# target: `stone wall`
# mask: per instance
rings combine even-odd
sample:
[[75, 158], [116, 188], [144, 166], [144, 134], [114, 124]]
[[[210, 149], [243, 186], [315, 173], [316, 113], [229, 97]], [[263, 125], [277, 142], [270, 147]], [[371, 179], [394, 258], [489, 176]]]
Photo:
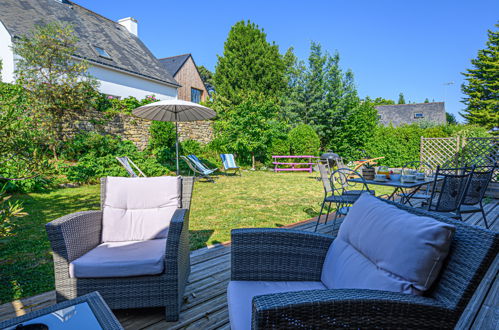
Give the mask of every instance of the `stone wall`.
[[440, 124], [446, 124], [446, 115], [444, 102], [433, 102], [431, 103], [403, 104], [397, 105], [384, 105], [376, 106], [377, 112], [378, 110], [379, 122], [383, 125], [387, 125], [391, 124], [396, 127], [405, 124], [410, 124], [425, 121]]
[[[122, 137], [123, 139], [130, 140], [141, 150], [147, 147], [150, 135], [149, 130], [152, 121], [150, 121], [124, 114], [111, 115], [96, 111], [91, 110], [77, 116], [77, 118], [67, 121], [64, 128], [66, 138], [70, 138], [76, 134], [82, 132], [96, 132], [100, 134], [108, 134]], [[211, 141], [213, 137], [212, 125], [210, 121], [199, 121], [193, 122], [179, 123], [179, 140], [182, 141], [189, 139], [193, 139], [203, 143], [207, 143]]]

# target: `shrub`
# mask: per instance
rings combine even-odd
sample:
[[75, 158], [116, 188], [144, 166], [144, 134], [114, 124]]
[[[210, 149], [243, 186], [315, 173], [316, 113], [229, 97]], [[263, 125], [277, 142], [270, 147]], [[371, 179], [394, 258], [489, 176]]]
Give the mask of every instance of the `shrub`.
[[149, 149], [154, 150], [165, 148], [175, 147], [176, 135], [175, 130], [175, 126], [172, 122], [167, 122], [153, 121], [150, 127]]
[[179, 148], [179, 153], [182, 155], [188, 155], [193, 154], [197, 156], [200, 156], [203, 152], [203, 147], [200, 142], [199, 142], [195, 140], [189, 139], [181, 142]]
[[305, 124], [301, 124], [291, 130], [288, 135], [289, 142], [292, 153], [296, 155], [316, 155], [319, 153], [320, 145], [320, 140], [317, 134], [314, 129], [310, 126]]

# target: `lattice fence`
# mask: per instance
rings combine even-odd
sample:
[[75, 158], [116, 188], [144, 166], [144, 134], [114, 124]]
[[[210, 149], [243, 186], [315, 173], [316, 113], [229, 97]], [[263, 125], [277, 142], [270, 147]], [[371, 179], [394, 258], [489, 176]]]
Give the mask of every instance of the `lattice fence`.
[[[462, 138], [457, 137], [453, 138], [421, 138], [421, 146], [420, 159], [433, 167], [442, 166], [457, 167], [474, 165], [479, 166], [490, 166], [499, 162], [499, 137], [481, 138]], [[493, 182], [499, 182], [499, 168], [494, 175]]]

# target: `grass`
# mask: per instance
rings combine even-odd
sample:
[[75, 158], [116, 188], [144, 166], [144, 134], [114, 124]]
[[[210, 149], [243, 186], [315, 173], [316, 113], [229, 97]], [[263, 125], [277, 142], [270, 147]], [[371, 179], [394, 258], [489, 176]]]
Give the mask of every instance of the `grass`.
[[[258, 171], [257, 172], [245, 171], [242, 176], [220, 176], [215, 183], [196, 182], [194, 189], [190, 218], [191, 249], [196, 249], [212, 244], [230, 240], [230, 230], [234, 228], [251, 227], [279, 227], [317, 216], [323, 196], [322, 184], [315, 179], [316, 174], [302, 173], [278, 173]], [[14, 199], [22, 201], [27, 217], [16, 219], [17, 227], [14, 237], [0, 240], [0, 303], [9, 302], [13, 300], [53, 290], [53, 266], [49, 243], [43, 226], [58, 217], [74, 212], [99, 208], [99, 199], [100, 189], [98, 185], [56, 190], [46, 193], [34, 193], [15, 196]], [[382, 190], [376, 187], [377, 194], [390, 192], [390, 188]]]

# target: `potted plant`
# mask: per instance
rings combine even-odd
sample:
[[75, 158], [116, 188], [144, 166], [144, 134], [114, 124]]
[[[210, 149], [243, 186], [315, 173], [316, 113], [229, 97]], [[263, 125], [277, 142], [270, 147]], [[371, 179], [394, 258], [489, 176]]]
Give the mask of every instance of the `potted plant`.
[[374, 180], [375, 176], [375, 169], [373, 165], [374, 164], [366, 163], [362, 169], [362, 175], [364, 179], [369, 180]]

